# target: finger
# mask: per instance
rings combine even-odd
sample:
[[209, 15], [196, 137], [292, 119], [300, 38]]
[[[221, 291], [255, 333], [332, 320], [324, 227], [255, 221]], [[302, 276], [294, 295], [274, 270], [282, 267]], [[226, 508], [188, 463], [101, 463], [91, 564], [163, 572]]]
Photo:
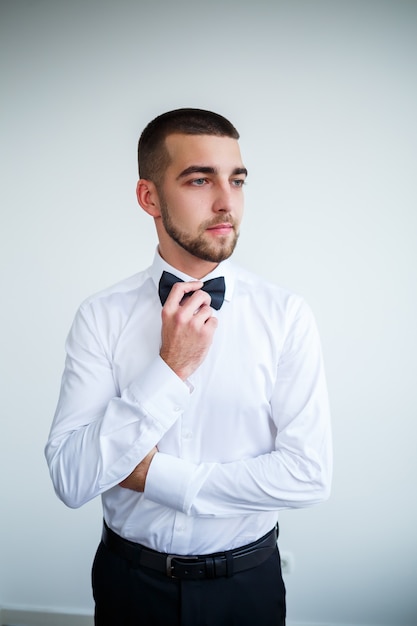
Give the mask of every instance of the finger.
[[205, 324], [213, 315], [213, 310], [208, 303], [203, 303], [197, 308], [193, 310], [192, 315], [198, 325]]
[[[212, 336], [216, 329], [218, 325], [218, 318], [213, 315], [213, 310], [209, 308], [210, 307], [203, 307], [203, 311], [197, 313], [194, 325], [195, 330], [199, 333], [201, 337], [206, 337]], [[210, 310], [207, 314], [207, 308]]]
[[205, 321], [205, 326], [207, 330], [210, 330], [214, 332], [218, 325], [218, 319], [216, 316], [212, 315], [207, 319], [206, 323]]
[[184, 297], [198, 290], [200, 290], [203, 285], [203, 281], [190, 281], [188, 282], [178, 282], [174, 284], [164, 306], [168, 305], [169, 308], [172, 305], [179, 306]]
[[184, 308], [184, 310], [194, 314], [199, 308], [205, 305], [210, 306], [211, 302], [211, 296], [206, 292], [199, 289], [195, 291], [187, 293], [180, 302], [180, 306]]

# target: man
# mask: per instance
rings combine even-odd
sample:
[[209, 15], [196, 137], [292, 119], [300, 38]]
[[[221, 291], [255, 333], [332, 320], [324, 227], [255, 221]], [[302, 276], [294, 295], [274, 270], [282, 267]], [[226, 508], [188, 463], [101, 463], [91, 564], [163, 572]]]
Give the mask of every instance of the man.
[[228, 262], [237, 242], [243, 210], [243, 187], [247, 174], [239, 150], [238, 133], [228, 120], [214, 113], [195, 109], [182, 109], [160, 115], [147, 126], [139, 141], [139, 176], [136, 195], [142, 208], [154, 219], [159, 243], [152, 267], [88, 299], [79, 309], [67, 342], [67, 357], [58, 406], [45, 452], [56, 492], [67, 505], [75, 508], [101, 494], [104, 512], [104, 530], [93, 568], [93, 591], [96, 604], [95, 623], [100, 626], [140, 625], [285, 625], [285, 594], [277, 545], [277, 510], [312, 505], [328, 497], [331, 472], [331, 447], [327, 394], [318, 336], [310, 310], [301, 298], [266, 282]]

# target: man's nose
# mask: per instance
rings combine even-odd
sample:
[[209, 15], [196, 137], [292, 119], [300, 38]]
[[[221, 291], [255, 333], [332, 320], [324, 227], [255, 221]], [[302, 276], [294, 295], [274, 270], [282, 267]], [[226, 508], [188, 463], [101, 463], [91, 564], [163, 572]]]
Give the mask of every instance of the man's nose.
[[230, 187], [229, 181], [226, 183], [222, 183], [217, 185], [213, 204], [213, 210], [217, 212], [230, 212], [233, 208], [233, 202], [232, 191]]

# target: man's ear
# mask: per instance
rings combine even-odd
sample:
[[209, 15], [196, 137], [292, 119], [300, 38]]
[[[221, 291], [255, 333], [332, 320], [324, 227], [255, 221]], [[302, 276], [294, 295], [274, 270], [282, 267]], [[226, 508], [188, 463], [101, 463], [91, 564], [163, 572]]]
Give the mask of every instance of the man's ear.
[[153, 182], [146, 179], [140, 179], [137, 184], [136, 191], [137, 199], [140, 206], [150, 215], [155, 218], [160, 216], [160, 207], [159, 196], [155, 185]]

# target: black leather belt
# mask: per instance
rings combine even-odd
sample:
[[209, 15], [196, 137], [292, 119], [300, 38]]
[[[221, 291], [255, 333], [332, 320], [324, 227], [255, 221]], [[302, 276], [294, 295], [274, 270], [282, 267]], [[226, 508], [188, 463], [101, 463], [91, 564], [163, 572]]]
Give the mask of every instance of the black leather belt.
[[142, 566], [150, 568], [164, 574], [168, 577], [193, 580], [231, 576], [235, 573], [256, 567], [266, 560], [277, 547], [278, 526], [260, 539], [243, 547], [233, 550], [206, 555], [194, 556], [184, 556], [172, 554], [162, 553], [149, 549], [139, 544], [125, 539], [116, 534], [104, 522], [102, 537], [103, 544], [115, 554], [131, 562], [134, 567]]

